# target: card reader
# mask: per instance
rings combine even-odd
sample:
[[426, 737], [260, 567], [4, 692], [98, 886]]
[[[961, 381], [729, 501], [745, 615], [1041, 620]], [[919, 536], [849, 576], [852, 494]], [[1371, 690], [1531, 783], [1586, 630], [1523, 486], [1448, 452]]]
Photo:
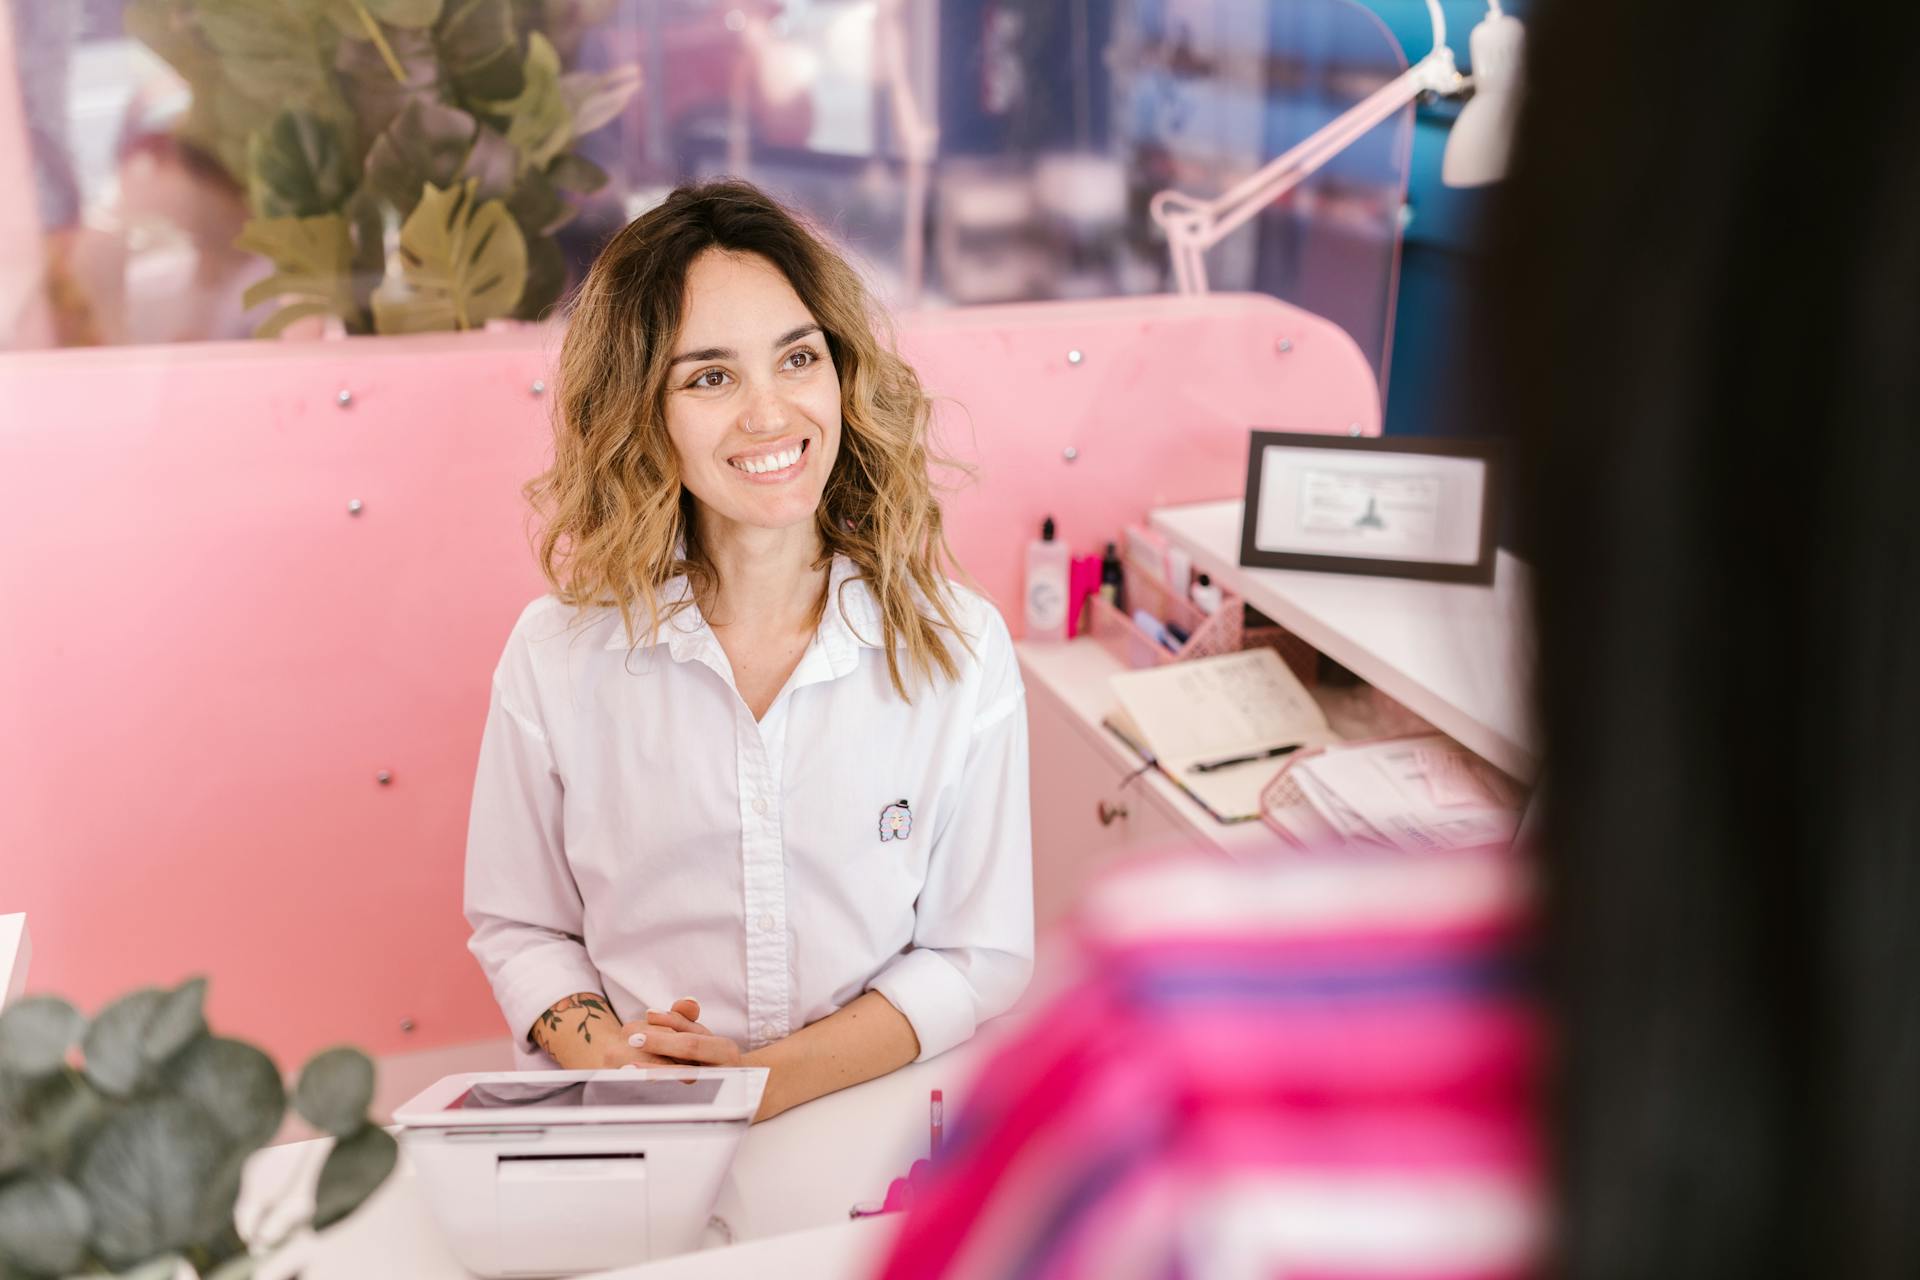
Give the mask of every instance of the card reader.
[[539, 1277], [615, 1268], [696, 1248], [732, 1159], [759, 1105], [768, 1074], [765, 1068], [652, 1067], [614, 1070], [468, 1073], [445, 1077], [394, 1112], [402, 1145], [452, 1253], [468, 1270], [488, 1278]]

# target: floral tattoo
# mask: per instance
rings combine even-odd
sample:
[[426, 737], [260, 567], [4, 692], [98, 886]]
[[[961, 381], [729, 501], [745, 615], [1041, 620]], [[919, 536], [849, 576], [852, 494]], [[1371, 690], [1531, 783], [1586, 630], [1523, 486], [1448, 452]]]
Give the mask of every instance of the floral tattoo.
[[542, 1049], [549, 1049], [548, 1036], [563, 1028], [562, 1016], [578, 1011], [580, 1016], [573, 1028], [587, 1044], [592, 1042], [593, 1036], [589, 1024], [595, 1021], [607, 1021], [617, 1027], [618, 1022], [604, 997], [590, 994], [577, 994], [566, 997], [541, 1013], [533, 1029], [533, 1037]]

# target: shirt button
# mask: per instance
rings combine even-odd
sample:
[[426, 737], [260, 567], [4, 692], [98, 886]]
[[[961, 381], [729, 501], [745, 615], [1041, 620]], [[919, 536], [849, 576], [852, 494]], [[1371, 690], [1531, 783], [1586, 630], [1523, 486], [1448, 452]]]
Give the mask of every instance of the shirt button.
[[763, 815], [767, 812], [768, 806], [767, 801], [763, 798], [755, 798], [752, 802], [751, 807], [756, 814]]
[[772, 914], [768, 913], [761, 916], [758, 921], [758, 927], [762, 933], [771, 933], [775, 931], [777, 922]]
[[759, 1037], [763, 1042], [772, 1041], [775, 1037], [775, 1029], [772, 1023], [763, 1023], [759, 1029]]

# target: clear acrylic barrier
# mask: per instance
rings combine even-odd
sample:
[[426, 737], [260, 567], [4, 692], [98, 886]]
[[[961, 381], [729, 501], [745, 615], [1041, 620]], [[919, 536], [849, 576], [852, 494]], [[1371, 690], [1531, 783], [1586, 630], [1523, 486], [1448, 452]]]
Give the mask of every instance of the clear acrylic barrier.
[[[466, 328], [547, 314], [611, 232], [684, 179], [738, 173], [807, 210], [866, 263], [886, 299], [901, 307], [1152, 293], [1171, 288], [1165, 246], [1145, 212], [1149, 197], [1170, 185], [1202, 198], [1224, 189], [1404, 70], [1405, 59], [1378, 19], [1353, 0], [1066, 0], [1018, 4], [989, 0], [442, 0], [17, 0], [0, 79], [19, 78], [24, 118], [0, 112], [0, 174], [18, 174], [0, 200], [5, 275], [0, 348], [174, 342], [286, 331], [292, 336]], [[1354, 337], [1378, 372], [1386, 367], [1412, 114], [1409, 107], [1211, 252], [1213, 288], [1265, 291], [1336, 321]], [[510, 224], [522, 247], [504, 260], [433, 262], [437, 246], [407, 223], [418, 209]], [[435, 281], [502, 270], [512, 285], [458, 306], [433, 305]], [[470, 207], [454, 203], [464, 178], [477, 180]], [[405, 241], [428, 265], [410, 268], [397, 251]]]

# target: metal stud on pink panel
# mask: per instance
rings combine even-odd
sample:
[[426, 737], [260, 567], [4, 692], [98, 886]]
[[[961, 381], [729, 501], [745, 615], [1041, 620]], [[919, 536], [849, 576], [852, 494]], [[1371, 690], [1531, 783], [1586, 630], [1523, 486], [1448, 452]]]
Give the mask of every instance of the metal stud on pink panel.
[[[212, 1019], [290, 1061], [341, 1039], [381, 1052], [501, 1035], [497, 1009], [466, 951], [460, 880], [469, 792], [491, 672], [513, 618], [544, 586], [528, 549], [520, 486], [544, 465], [554, 330], [439, 337], [0, 354], [0, 701], [8, 720], [0, 741], [0, 905], [34, 917], [36, 989], [61, 991], [88, 1008], [133, 985], [212, 975]], [[1072, 544], [1089, 550], [1154, 504], [1237, 494], [1249, 426], [1376, 433], [1381, 415], [1371, 369], [1337, 327], [1266, 297], [1217, 295], [955, 310], [902, 317], [900, 343], [937, 398], [944, 445], [977, 474], [946, 501], [950, 538], [964, 565], [998, 601], [1017, 601], [1022, 547], [1049, 513]]]

